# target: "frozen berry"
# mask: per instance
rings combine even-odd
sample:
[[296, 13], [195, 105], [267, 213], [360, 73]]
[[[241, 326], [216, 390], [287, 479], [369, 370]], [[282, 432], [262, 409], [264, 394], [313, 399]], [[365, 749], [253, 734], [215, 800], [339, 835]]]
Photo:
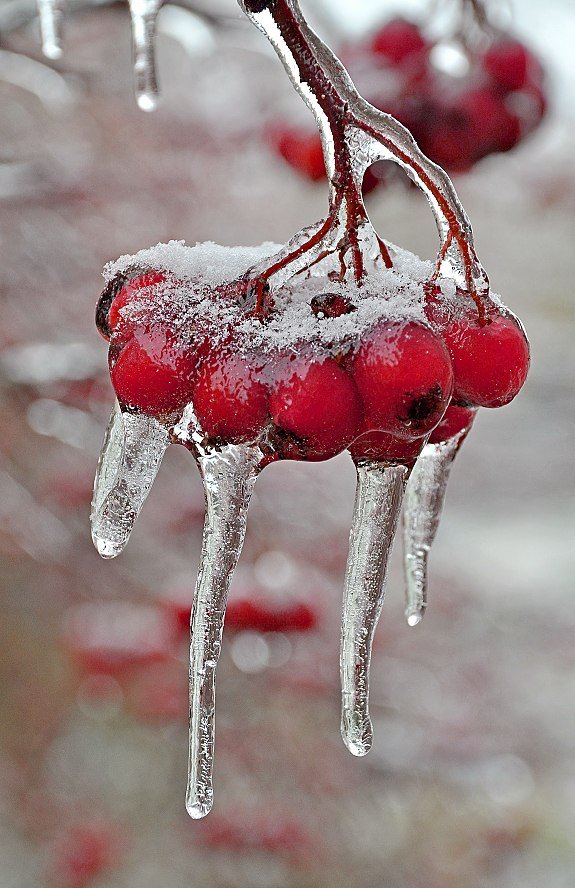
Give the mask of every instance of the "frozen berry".
[[203, 339], [197, 348], [192, 344], [184, 347], [172, 331], [158, 324], [134, 330], [132, 337], [124, 344], [115, 345], [113, 336], [110, 352], [110, 375], [119, 401], [128, 406], [137, 408], [154, 417], [179, 411], [191, 400], [195, 370], [203, 347]]
[[446, 409], [453, 387], [453, 373], [448, 351], [439, 337], [420, 323], [382, 322], [374, 329], [362, 344], [352, 360], [351, 369], [366, 409], [366, 429], [381, 430], [402, 438], [417, 438], [426, 434], [438, 423]]
[[363, 460], [377, 460], [395, 462], [410, 465], [415, 462], [425, 443], [425, 439], [401, 440], [385, 432], [377, 431], [366, 433], [358, 437], [349, 448], [352, 457], [356, 463]]
[[164, 283], [167, 278], [165, 271], [151, 270], [138, 275], [127, 282], [113, 300], [109, 309], [108, 322], [111, 333], [123, 335], [129, 335], [132, 328], [122, 311], [132, 303], [147, 301], [153, 296], [154, 288]]
[[321, 360], [311, 356], [297, 359], [283, 374], [270, 398], [270, 411], [276, 425], [305, 443], [310, 450], [331, 456], [345, 449], [357, 434], [362, 420], [361, 405], [357, 389], [351, 376], [332, 358]]
[[209, 437], [220, 438], [229, 443], [237, 443], [255, 439], [270, 421], [269, 410], [269, 387], [262, 377], [264, 369], [262, 361], [226, 350], [222, 353], [213, 353], [202, 363], [193, 392], [194, 408], [202, 429]]
[[395, 18], [384, 25], [374, 36], [371, 45], [372, 52], [390, 64], [398, 65], [422, 56], [427, 49], [427, 43], [417, 26], [401, 18]]
[[486, 324], [481, 325], [476, 316], [470, 315], [447, 324], [441, 332], [452, 357], [455, 377], [454, 399], [478, 406], [499, 407], [509, 403], [517, 394], [525, 381], [529, 366], [529, 344], [518, 321], [513, 317], [490, 312]]
[[440, 443], [449, 439], [462, 432], [468, 433], [477, 413], [476, 409], [451, 404], [448, 408], [443, 418], [433, 431], [429, 439], [429, 443]]

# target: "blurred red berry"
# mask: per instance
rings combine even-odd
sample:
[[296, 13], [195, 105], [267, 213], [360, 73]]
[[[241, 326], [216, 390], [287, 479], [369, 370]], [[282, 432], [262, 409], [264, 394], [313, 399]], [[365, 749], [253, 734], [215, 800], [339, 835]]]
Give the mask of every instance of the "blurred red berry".
[[535, 82], [541, 79], [541, 70], [539, 62], [521, 42], [510, 38], [504, 38], [488, 48], [482, 59], [482, 66], [496, 84], [504, 90], [509, 91], [519, 90], [531, 82], [533, 76]]
[[371, 49], [375, 56], [380, 57], [388, 63], [396, 65], [402, 64], [424, 54], [429, 46], [417, 26], [401, 18], [395, 18], [387, 23], [375, 33], [371, 43]]

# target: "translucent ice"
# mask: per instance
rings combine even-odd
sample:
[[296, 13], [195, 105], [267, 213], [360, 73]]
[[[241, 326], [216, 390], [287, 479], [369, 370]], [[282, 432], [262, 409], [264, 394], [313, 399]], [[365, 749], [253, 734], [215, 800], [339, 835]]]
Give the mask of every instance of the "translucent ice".
[[188, 785], [186, 799], [187, 812], [195, 819], [205, 816], [211, 810], [213, 798], [212, 779], [214, 742], [215, 692], [215, 673], [220, 652], [226, 604], [232, 576], [240, 554], [245, 534], [248, 507], [261, 460], [259, 448], [228, 446], [219, 451], [199, 456], [197, 460], [204, 483], [206, 510], [202, 550], [191, 619], [190, 664], [190, 713]]
[[92, 538], [101, 557], [110, 558], [117, 556], [124, 548], [158, 471], [164, 454], [170, 441], [168, 430], [157, 421], [142, 414], [124, 413], [116, 402], [106, 433], [96, 475], [91, 513]]
[[369, 675], [372, 641], [383, 603], [385, 582], [388, 560], [395, 534], [408, 472], [405, 466], [371, 462], [357, 467], [358, 480], [345, 581], [343, 606], [340, 662], [342, 691], [342, 736], [347, 747], [355, 756], [364, 756], [372, 745], [372, 727], [369, 715]]
[[[344, 137], [352, 158], [354, 177], [359, 186], [368, 167], [377, 160], [391, 160], [398, 164], [425, 194], [434, 214], [441, 242], [438, 265], [445, 277], [452, 277], [460, 284], [481, 295], [488, 294], [489, 282], [475, 252], [471, 225], [447, 174], [422, 153], [410, 132], [390, 115], [378, 110], [359, 95], [347, 71], [332, 52], [309, 27], [296, 0], [285, 0], [254, 13], [240, 0], [240, 4], [254, 23], [269, 39], [281, 60], [294, 86], [314, 114], [322, 137], [328, 178], [331, 184], [331, 212], [338, 215], [343, 229], [345, 215], [349, 211], [348, 198], [336, 185], [336, 138]], [[359, 239], [370, 240], [371, 228], [367, 216], [358, 233]], [[314, 235], [319, 241], [323, 232], [319, 228]], [[337, 121], [334, 112], [337, 107], [340, 113]], [[325, 234], [333, 238], [329, 227]]]
[[411, 627], [417, 625], [423, 617], [427, 602], [427, 565], [428, 555], [436, 535], [444, 502], [447, 484], [452, 464], [465, 432], [459, 434], [441, 443], [429, 443], [423, 448], [410, 477], [406, 492], [403, 518], [404, 565], [406, 589], [406, 620]]
[[156, 108], [159, 95], [155, 61], [155, 49], [156, 19], [163, 0], [129, 0], [132, 25], [132, 46], [136, 100], [141, 110], [151, 111]]

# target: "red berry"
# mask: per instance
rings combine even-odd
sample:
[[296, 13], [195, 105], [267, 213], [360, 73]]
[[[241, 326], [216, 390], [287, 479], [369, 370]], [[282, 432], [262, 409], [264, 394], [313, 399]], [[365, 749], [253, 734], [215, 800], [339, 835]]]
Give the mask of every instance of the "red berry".
[[312, 181], [319, 181], [325, 178], [326, 174], [325, 164], [321, 139], [318, 133], [292, 128], [283, 128], [270, 131], [269, 139], [277, 152], [293, 167]]
[[518, 117], [509, 111], [502, 98], [491, 90], [486, 88], [476, 88], [463, 93], [457, 101], [457, 107], [466, 118], [468, 122], [470, 142], [470, 151], [473, 159], [478, 160], [495, 151], [507, 151], [514, 147], [519, 141], [521, 137], [521, 125]]
[[362, 420], [361, 405], [357, 389], [350, 375], [332, 358], [321, 360], [311, 356], [301, 358], [291, 365], [277, 384], [270, 398], [270, 412], [276, 425], [302, 441], [311, 452], [305, 458], [313, 458], [314, 450], [319, 458], [327, 458], [345, 449], [357, 434]]
[[407, 61], [412, 61], [423, 55], [427, 49], [427, 43], [417, 26], [401, 18], [395, 18], [382, 27], [374, 36], [371, 45], [372, 52], [392, 65], [400, 65]]
[[169, 329], [159, 325], [145, 328], [135, 329], [132, 336], [126, 344], [116, 349], [113, 336], [110, 352], [110, 375], [119, 401], [126, 405], [138, 408], [149, 415], [156, 416], [181, 410], [192, 398], [193, 378], [203, 346], [203, 340], [198, 348], [184, 347]]
[[452, 403], [448, 408], [443, 418], [433, 431], [429, 439], [429, 443], [440, 443], [448, 440], [458, 434], [462, 432], [468, 433], [475, 418], [477, 412], [474, 408], [470, 408], [456, 405]]
[[517, 394], [525, 381], [529, 366], [529, 345], [521, 326], [515, 318], [491, 313], [486, 324], [481, 326], [476, 317], [469, 316], [449, 323], [443, 328], [442, 334], [452, 357], [455, 376], [454, 398], [474, 405], [486, 407], [498, 407], [509, 403]]
[[482, 65], [484, 69], [498, 86], [507, 91], [519, 90], [529, 83], [533, 75], [536, 81], [541, 79], [541, 69], [538, 61], [521, 42], [511, 39], [503, 39], [491, 46], [486, 52], [482, 59]]
[[122, 316], [121, 311], [131, 303], [151, 299], [153, 295], [153, 287], [166, 282], [167, 276], [164, 271], [151, 270], [137, 276], [128, 281], [113, 300], [110, 306], [108, 317], [108, 325], [111, 332], [125, 336], [132, 332], [132, 326], [126, 318]]
[[415, 462], [425, 443], [425, 439], [401, 440], [384, 432], [377, 431], [366, 433], [357, 438], [348, 449], [356, 463], [362, 460], [377, 460], [395, 462], [410, 465]]
[[317, 613], [305, 603], [299, 602], [279, 607], [274, 607], [268, 604], [248, 599], [233, 599], [228, 602], [225, 625], [227, 630], [236, 631], [250, 630], [262, 632], [302, 632], [314, 629], [317, 624]]
[[255, 439], [270, 422], [269, 409], [269, 386], [262, 378], [263, 362], [227, 350], [222, 353], [213, 353], [202, 363], [193, 392], [194, 409], [204, 432], [210, 437], [221, 438], [232, 444]]
[[440, 338], [429, 329], [418, 322], [382, 322], [374, 329], [353, 358], [351, 369], [366, 409], [365, 429], [386, 431], [398, 437], [408, 439], [424, 436], [438, 423], [446, 409], [453, 387], [453, 372], [448, 352]]

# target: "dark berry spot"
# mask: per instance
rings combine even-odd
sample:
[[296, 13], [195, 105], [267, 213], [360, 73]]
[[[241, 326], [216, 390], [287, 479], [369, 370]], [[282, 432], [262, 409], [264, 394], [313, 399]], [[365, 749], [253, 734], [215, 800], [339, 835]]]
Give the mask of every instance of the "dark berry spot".
[[427, 392], [409, 400], [406, 415], [398, 417], [403, 421], [416, 426], [429, 418], [436, 412], [440, 410], [444, 399], [440, 385], [436, 385]]
[[121, 291], [127, 281], [127, 277], [123, 274], [119, 274], [111, 281], [105, 287], [98, 300], [95, 319], [97, 328], [103, 337], [109, 341], [111, 334], [109, 323], [109, 312], [112, 302]]
[[325, 317], [338, 317], [356, 310], [356, 306], [350, 303], [347, 298], [339, 294], [324, 294], [324, 295], [313, 297], [311, 301], [311, 309], [315, 316], [323, 315]]

